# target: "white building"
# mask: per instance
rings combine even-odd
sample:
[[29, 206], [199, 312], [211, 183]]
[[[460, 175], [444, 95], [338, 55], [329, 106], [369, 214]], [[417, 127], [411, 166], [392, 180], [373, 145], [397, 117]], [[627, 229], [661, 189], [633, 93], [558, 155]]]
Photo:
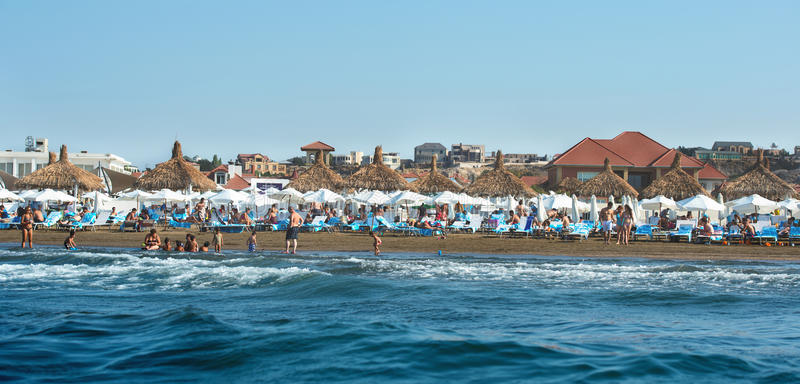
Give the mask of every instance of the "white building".
[[[26, 176], [34, 171], [45, 167], [48, 163], [49, 159], [47, 139], [37, 139], [34, 146], [30, 141], [26, 146], [26, 151], [22, 152], [18, 151], [8, 150], [0, 152], [0, 170], [4, 171], [18, 178]], [[138, 171], [131, 163], [120, 156], [109, 153], [89, 153], [86, 151], [81, 151], [77, 153], [68, 153], [69, 161], [75, 165], [88, 171], [91, 171], [98, 167], [103, 167], [121, 173], [128, 174]]]
[[[398, 169], [400, 167], [401, 163], [399, 154], [395, 152], [383, 152], [383, 164], [394, 170]], [[366, 155], [362, 157], [361, 165], [366, 165], [372, 163], [373, 155]]]
[[331, 165], [337, 165], [352, 164], [356, 165], [361, 164], [363, 156], [364, 156], [363, 152], [357, 151], [352, 151], [348, 154], [331, 154]]

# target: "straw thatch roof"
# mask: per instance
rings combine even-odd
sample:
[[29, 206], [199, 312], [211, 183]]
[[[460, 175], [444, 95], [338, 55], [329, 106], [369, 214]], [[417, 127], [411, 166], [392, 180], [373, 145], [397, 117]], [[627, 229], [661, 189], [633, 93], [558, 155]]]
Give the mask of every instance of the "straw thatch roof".
[[523, 197], [530, 197], [538, 195], [520, 179], [505, 168], [502, 152], [498, 150], [496, 156], [494, 168], [482, 174], [471, 184], [465, 190], [466, 193], [473, 196], [492, 197], [502, 197], [506, 196]]
[[191, 184], [192, 190], [199, 191], [212, 190], [216, 189], [216, 184], [205, 175], [190, 164], [183, 158], [181, 144], [177, 141], [175, 141], [172, 152], [172, 157], [168, 160], [158, 165], [152, 170], [147, 172], [134, 183], [134, 187], [141, 190], [153, 190], [168, 189], [177, 191], [188, 189]]
[[307, 170], [301, 174], [286, 186], [304, 193], [310, 191], [316, 191], [324, 188], [333, 191], [339, 191], [344, 187], [345, 183], [342, 177], [336, 172], [327, 167], [324, 161], [325, 157], [322, 150], [318, 150], [318, 154], [315, 157], [315, 163]]
[[797, 193], [792, 186], [769, 170], [765, 163], [763, 156], [763, 151], [759, 150], [758, 155], [758, 159], [752, 169], [743, 175], [726, 183], [718, 190], [726, 199], [730, 200], [754, 194], [758, 194], [768, 199], [775, 200], [781, 200], [789, 196], [797, 196]]
[[356, 189], [365, 189], [385, 191], [408, 190], [415, 190], [400, 174], [383, 164], [383, 154], [381, 146], [376, 146], [372, 163], [361, 167], [349, 177], [346, 183], [348, 187]]
[[458, 192], [463, 188], [460, 187], [449, 178], [438, 172], [436, 162], [438, 157], [434, 154], [432, 157], [431, 168], [431, 172], [423, 177], [421, 177], [410, 184], [417, 189], [419, 193], [428, 194], [434, 194], [445, 191]]
[[54, 161], [54, 154], [50, 153], [50, 164], [43, 168], [35, 171], [29, 175], [17, 180], [15, 187], [19, 189], [44, 189], [48, 188], [56, 190], [63, 190], [72, 191], [76, 185], [79, 191], [93, 191], [103, 189], [103, 184], [101, 179], [95, 175], [87, 171], [72, 164], [69, 160], [66, 146], [62, 145], [60, 149], [60, 157], [58, 161]]
[[652, 198], [659, 195], [663, 195], [676, 201], [702, 194], [710, 197], [708, 191], [700, 184], [696, 178], [690, 175], [680, 168], [680, 164], [681, 152], [676, 152], [671, 168], [659, 178], [654, 181], [642, 191], [641, 197], [646, 198]]
[[0, 171], [0, 187], [10, 190], [16, 190], [15, 184], [18, 179], [12, 175], [4, 171]]
[[562, 193], [567, 195], [571, 195], [576, 194], [578, 189], [582, 184], [582, 182], [576, 178], [570, 177], [565, 177], [557, 184], [557, 192]]
[[611, 168], [609, 163], [609, 159], [605, 158], [603, 171], [592, 178], [584, 182], [578, 189], [578, 195], [583, 196], [614, 196], [618, 198], [626, 195], [634, 197], [638, 196], [638, 192], [621, 177], [614, 173]]

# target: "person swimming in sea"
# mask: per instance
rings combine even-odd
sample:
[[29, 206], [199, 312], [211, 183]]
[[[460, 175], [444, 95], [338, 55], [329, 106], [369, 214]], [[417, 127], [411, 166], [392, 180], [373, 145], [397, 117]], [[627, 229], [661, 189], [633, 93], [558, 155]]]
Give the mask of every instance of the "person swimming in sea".
[[65, 249], [70, 250], [77, 250], [75, 239], [76, 232], [75, 229], [71, 229], [69, 233], [69, 235], [64, 241], [64, 243]]
[[166, 251], [171, 251], [172, 249], [171, 243], [169, 238], [167, 237], [166, 237], [163, 242], [161, 249], [161, 250]]
[[256, 250], [256, 233], [253, 229], [247, 243], [248, 245], [248, 251], [251, 252], [255, 252]]
[[161, 247], [161, 239], [157, 233], [156, 229], [151, 229], [149, 233], [146, 236], [144, 240], [144, 250], [159, 250]]
[[381, 253], [380, 248], [381, 243], [382, 245], [382, 240], [371, 230], [370, 229], [369, 234], [373, 239], [374, 254], [377, 256]]
[[178, 252], [184, 252], [184, 247], [182, 242], [176, 240], [175, 243], [175, 251]]
[[210, 242], [206, 241], [200, 248], [200, 251], [203, 252], [208, 252], [209, 250]]

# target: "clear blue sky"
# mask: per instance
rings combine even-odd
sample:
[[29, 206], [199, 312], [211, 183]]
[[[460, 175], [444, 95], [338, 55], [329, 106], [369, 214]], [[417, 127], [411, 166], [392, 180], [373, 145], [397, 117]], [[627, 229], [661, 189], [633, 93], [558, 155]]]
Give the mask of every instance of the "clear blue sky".
[[22, 148], [25, 135], [48, 137], [52, 145], [67, 143], [71, 149], [119, 153], [141, 167], [165, 160], [176, 137], [183, 142], [186, 154], [220, 154], [227, 160], [239, 152], [261, 152], [280, 160], [299, 154], [299, 146], [315, 140], [325, 141], [341, 152], [358, 149], [369, 153], [377, 143], [412, 158], [414, 145], [426, 142], [486, 144], [488, 151], [558, 153], [585, 137], [609, 138], [624, 130], [639, 130], [668, 146], [710, 146], [714, 140], [746, 140], [762, 146], [775, 142], [788, 149], [800, 141], [800, 1], [463, 1], [80, 1], [0, 1], [0, 125], [4, 148]]

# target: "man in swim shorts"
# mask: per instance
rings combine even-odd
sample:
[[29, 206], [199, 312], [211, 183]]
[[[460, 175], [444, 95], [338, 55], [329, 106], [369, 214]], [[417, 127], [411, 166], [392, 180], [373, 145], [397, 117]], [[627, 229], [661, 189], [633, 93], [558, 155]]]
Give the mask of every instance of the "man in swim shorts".
[[288, 211], [290, 215], [290, 223], [289, 227], [286, 232], [286, 248], [284, 253], [289, 253], [290, 244], [292, 248], [291, 254], [296, 254], [297, 239], [303, 220], [293, 207], [289, 207]]
[[600, 211], [599, 215], [601, 222], [604, 240], [606, 244], [610, 244], [611, 234], [613, 227], [614, 223], [613, 216], [613, 202], [608, 202], [607, 206]]

